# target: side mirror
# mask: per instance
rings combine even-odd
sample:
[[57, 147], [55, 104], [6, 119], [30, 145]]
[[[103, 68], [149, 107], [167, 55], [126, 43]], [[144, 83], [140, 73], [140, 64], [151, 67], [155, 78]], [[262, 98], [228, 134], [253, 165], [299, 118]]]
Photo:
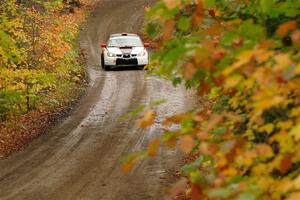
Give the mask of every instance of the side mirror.
[[108, 46], [105, 44], [101, 44], [102, 49], [103, 48], [106, 48]]
[[150, 47], [150, 43], [144, 43], [144, 47]]

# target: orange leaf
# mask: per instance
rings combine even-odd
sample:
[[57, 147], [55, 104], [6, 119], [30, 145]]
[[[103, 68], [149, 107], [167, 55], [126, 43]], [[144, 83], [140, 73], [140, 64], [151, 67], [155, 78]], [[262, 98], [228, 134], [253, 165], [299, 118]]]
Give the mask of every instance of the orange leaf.
[[281, 173], [282, 174], [286, 173], [291, 167], [292, 165], [292, 158], [293, 158], [292, 154], [286, 154], [283, 158], [280, 163], [279, 170]]
[[153, 124], [155, 119], [156, 115], [155, 111], [151, 110], [147, 110], [149, 111], [146, 111], [142, 117], [142, 118], [137, 121], [136, 126], [140, 128], [145, 128]]
[[148, 150], [148, 155], [151, 156], [155, 156], [157, 155], [157, 151], [160, 145], [160, 141], [159, 139], [155, 139], [149, 143]]
[[174, 20], [168, 19], [170, 20], [166, 20], [164, 28], [163, 37], [162, 36], [163, 40], [169, 40], [172, 36], [174, 29], [175, 24]]
[[193, 28], [197, 28], [202, 21], [204, 16], [204, 8], [202, 0], [198, 1], [195, 12], [194, 13], [192, 19], [192, 24]]
[[184, 113], [180, 113], [182, 114], [178, 114], [170, 117], [166, 119], [162, 122], [163, 125], [178, 124], [182, 123], [181, 122], [189, 117], [188, 114]]
[[213, 59], [218, 61], [218, 60], [222, 59], [225, 55], [225, 51], [222, 49], [218, 50], [217, 50], [213, 52], [212, 57]]
[[269, 49], [271, 46], [272, 48], [272, 46], [274, 43], [274, 41], [270, 39], [266, 39], [268, 40], [264, 40], [258, 47], [260, 49]]
[[285, 200], [299, 200], [300, 198], [300, 192], [293, 192], [295, 193], [290, 194], [288, 198]]
[[199, 131], [197, 134], [197, 137], [202, 140], [204, 140], [208, 138], [209, 136], [208, 132], [203, 131]]
[[187, 154], [191, 153], [191, 152], [195, 146], [196, 145], [195, 141], [193, 137], [189, 135], [186, 135], [180, 138], [180, 148], [183, 152]]
[[237, 38], [239, 39], [235, 39], [232, 41], [232, 45], [235, 46], [242, 46], [244, 44], [244, 40], [241, 38]]
[[255, 149], [258, 155], [260, 155], [268, 157], [273, 155], [273, 151], [270, 145], [266, 144], [257, 144]]
[[300, 30], [298, 30], [294, 31], [291, 35], [291, 38], [293, 42], [294, 45], [298, 44], [300, 41]]
[[216, 13], [214, 9], [208, 9], [208, 13], [211, 17], [215, 17], [216, 15]]
[[201, 200], [202, 194], [201, 188], [199, 186], [193, 185], [192, 187], [191, 196], [191, 200]]
[[278, 31], [276, 31], [279, 36], [284, 37], [287, 33], [296, 29], [297, 25], [297, 24], [296, 20], [291, 20], [293, 21], [290, 21], [280, 25], [277, 30]]
[[177, 7], [180, 6], [181, 2], [180, 0], [163, 0], [163, 1], [166, 5], [168, 9], [172, 9]]
[[197, 71], [197, 68], [191, 63], [189, 63], [183, 66], [183, 76], [187, 79], [192, 79], [194, 75]]
[[128, 173], [131, 169], [134, 164], [134, 162], [129, 162], [127, 163], [122, 165], [121, 167], [121, 171], [125, 173]]
[[202, 96], [208, 92], [211, 88], [210, 84], [204, 81], [201, 81], [200, 86], [198, 93], [201, 97]]
[[218, 147], [217, 144], [204, 142], [201, 142], [200, 147], [200, 151], [202, 154], [213, 155], [218, 151]]
[[188, 182], [186, 178], [181, 178], [179, 181], [172, 185], [169, 191], [169, 195], [172, 197], [175, 197], [180, 194], [184, 192], [187, 186]]
[[213, 36], [214, 35], [219, 35], [221, 31], [220, 24], [216, 23], [215, 23], [208, 27], [207, 31], [206, 29], [206, 34], [209, 35]]

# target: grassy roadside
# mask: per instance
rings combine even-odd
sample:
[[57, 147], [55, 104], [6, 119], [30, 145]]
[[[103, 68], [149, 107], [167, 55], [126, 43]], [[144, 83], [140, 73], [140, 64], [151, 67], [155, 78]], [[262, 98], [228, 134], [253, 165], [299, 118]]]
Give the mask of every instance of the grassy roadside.
[[[1, 103], [0, 108], [0, 157], [4, 157], [19, 149], [38, 136], [47, 130], [56, 122], [68, 113], [83, 94], [87, 85], [87, 73], [85, 67], [85, 61], [84, 54], [80, 49], [78, 42], [80, 28], [91, 10], [93, 6], [92, 1], [88, 0], [82, 0], [80, 6], [67, 5], [60, 1], [56, 4], [51, 4], [46, 2], [42, 4], [32, 4], [36, 7], [20, 4], [16, 5], [14, 1], [7, 0], [5, 6], [16, 6], [15, 11], [8, 11], [16, 13], [16, 17], [7, 18], [12, 23], [20, 22], [19, 27], [8, 27], [5, 20], [0, 21], [1, 27], [5, 31], [7, 38], [10, 38], [16, 53], [20, 55], [17, 59], [15, 55], [4, 54], [5, 44], [0, 42], [0, 64], [0, 99]], [[11, 15], [3, 10], [0, 14], [0, 16]]]

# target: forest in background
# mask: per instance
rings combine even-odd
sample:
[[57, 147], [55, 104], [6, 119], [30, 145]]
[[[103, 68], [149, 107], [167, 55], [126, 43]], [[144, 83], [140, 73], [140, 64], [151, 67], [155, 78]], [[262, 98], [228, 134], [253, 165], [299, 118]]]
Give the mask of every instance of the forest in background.
[[80, 26], [85, 18], [90, 1], [66, 0], [47, 0], [43, 1], [33, 0], [1, 0], [0, 9], [0, 155], [4, 155], [8, 153], [13, 149], [18, 147], [34, 137], [54, 118], [53, 115], [58, 113], [62, 110], [69, 104], [76, 100], [85, 87], [86, 79], [86, 74], [84, 66], [83, 53], [80, 51], [77, 39]]
[[[198, 200], [300, 200], [300, 51], [300, 0], [262, 0], [258, 1], [240, 0], [160, 0], [156, 5], [148, 9], [144, 31], [158, 48], [152, 57], [150, 66], [151, 74], [160, 76], [172, 81], [174, 85], [182, 84], [197, 91], [201, 99], [200, 105], [190, 112], [169, 116], [159, 123], [163, 126], [162, 136], [150, 143], [148, 149], [133, 153], [124, 158], [122, 168], [127, 173], [137, 161], [148, 156], [156, 156], [160, 145], [172, 148], [178, 146], [187, 156], [186, 164], [179, 169], [181, 178], [169, 191], [170, 197]], [[134, 115], [142, 109], [144, 113], [137, 122], [138, 127], [145, 128], [157, 122], [154, 105], [139, 107], [130, 114]], [[180, 125], [177, 130], [173, 125]]]

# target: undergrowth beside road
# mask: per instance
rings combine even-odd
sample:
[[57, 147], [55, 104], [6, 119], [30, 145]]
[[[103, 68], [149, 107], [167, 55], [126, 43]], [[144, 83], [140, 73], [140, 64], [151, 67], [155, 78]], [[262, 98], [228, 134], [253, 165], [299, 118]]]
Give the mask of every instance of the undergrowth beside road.
[[[180, 170], [182, 179], [170, 189], [170, 196], [175, 197], [181, 194], [192, 200], [257, 200], [300, 200], [300, 86], [300, 2], [296, 0], [266, 0], [256, 1], [222, 0], [218, 1], [210, 0], [161, 0], [149, 10], [145, 30], [149, 37], [158, 43], [161, 48], [153, 55], [152, 63], [149, 67], [153, 73], [171, 80], [176, 85], [183, 83], [188, 88], [196, 89], [202, 100], [202, 104], [190, 112], [168, 117], [160, 123], [164, 126], [162, 136], [150, 143], [148, 150], [128, 156], [124, 161], [122, 168], [126, 172], [141, 158], [155, 155], [162, 142], [171, 148], [179, 146], [182, 151], [193, 158]], [[154, 123], [156, 115], [154, 107], [143, 107], [144, 114], [137, 123], [138, 127], [145, 128]], [[180, 125], [179, 129], [174, 130], [174, 124]]]
[[91, 1], [66, 1], [62, 0], [48, 1], [37, 1], [33, 0], [27, 1], [3, 0], [0, 6], [0, 122], [0, 156], [4, 156], [19, 148], [45, 130], [55, 119], [63, 114], [80, 95], [84, 90], [86, 83], [87, 77], [84, 65], [83, 52], [79, 49], [78, 40], [78, 34], [80, 29], [80, 25], [84, 22], [87, 12], [91, 7]]

